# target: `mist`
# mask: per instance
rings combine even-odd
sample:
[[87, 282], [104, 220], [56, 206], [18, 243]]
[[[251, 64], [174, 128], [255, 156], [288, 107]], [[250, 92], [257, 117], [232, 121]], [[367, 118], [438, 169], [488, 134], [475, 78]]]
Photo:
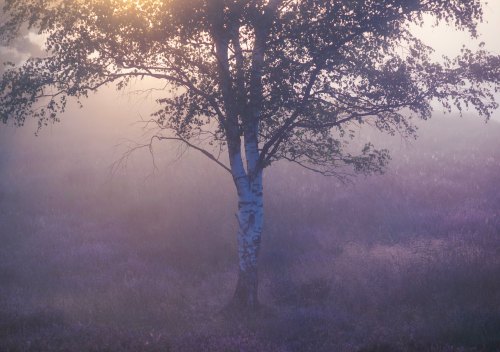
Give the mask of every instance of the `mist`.
[[437, 116], [420, 124], [419, 139], [410, 141], [397, 137], [383, 136], [363, 127], [358, 139], [391, 149], [392, 160], [385, 175], [355, 178], [348, 184], [281, 162], [272, 166], [266, 174], [266, 220], [260, 268], [262, 303], [270, 309], [268, 315], [249, 325], [239, 326], [221, 313], [234, 290], [237, 275], [235, 197], [229, 174], [202, 155], [171, 142], [154, 143], [154, 163], [148, 147], [134, 151], [127, 160], [120, 159], [129, 149], [149, 137], [141, 120], [154, 106], [150, 100], [110, 90], [90, 98], [83, 110], [72, 106], [59, 123], [41, 129], [36, 137], [37, 126], [31, 123], [21, 129], [2, 125], [0, 164], [1, 248], [0, 339], [3, 350], [131, 350], [213, 351], [232, 350], [286, 351], [495, 350], [500, 347], [498, 234], [500, 230], [500, 163], [500, 124], [473, 116]]
[[[73, 101], [57, 123], [40, 128], [34, 120], [21, 127], [0, 125], [0, 351], [332, 351], [383, 352], [400, 351], [467, 352], [500, 351], [500, 128], [498, 109], [488, 122], [471, 111], [445, 113], [437, 104], [432, 119], [418, 122], [418, 140], [381, 134], [366, 124], [355, 126], [354, 147], [368, 142], [389, 150], [392, 158], [384, 175], [352, 177], [348, 182], [320, 175], [281, 160], [265, 170], [265, 221], [259, 265], [259, 295], [263, 307], [260, 314], [243, 321], [227, 314], [225, 307], [232, 297], [238, 276], [237, 221], [235, 214], [238, 202], [231, 175], [197, 151], [173, 141], [150, 141], [154, 132], [147, 123], [162, 92], [138, 93], [153, 82], [141, 81], [120, 92], [109, 86], [85, 100], [81, 109]], [[490, 50], [500, 52], [497, 41], [499, 17], [498, 2], [491, 1], [478, 40], [465, 42], [466, 35], [441, 26], [414, 28], [437, 49], [436, 56], [456, 54], [464, 43], [474, 48], [484, 39]], [[41, 38], [27, 31], [9, 47], [0, 48], [1, 58], [19, 62], [40, 52]]]

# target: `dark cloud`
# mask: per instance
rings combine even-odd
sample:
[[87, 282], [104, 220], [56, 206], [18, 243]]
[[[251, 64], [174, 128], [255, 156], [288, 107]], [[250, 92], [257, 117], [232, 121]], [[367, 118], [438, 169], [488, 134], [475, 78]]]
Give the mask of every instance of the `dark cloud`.
[[[0, 73], [5, 71], [4, 63], [11, 62], [18, 64], [30, 57], [41, 57], [44, 53], [41, 42], [42, 41], [38, 40], [38, 35], [33, 31], [31, 31], [24, 26], [13, 40], [0, 46]], [[0, 0], [0, 23], [5, 23], [7, 16], [3, 11], [5, 0]]]

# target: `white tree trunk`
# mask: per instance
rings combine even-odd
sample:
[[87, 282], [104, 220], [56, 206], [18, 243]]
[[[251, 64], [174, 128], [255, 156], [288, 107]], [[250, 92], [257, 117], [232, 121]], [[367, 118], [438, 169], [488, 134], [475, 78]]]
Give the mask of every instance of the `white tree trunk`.
[[[263, 208], [262, 183], [255, 180], [251, 184], [247, 197], [240, 197], [238, 207], [239, 205], [237, 216], [239, 224], [238, 235], [239, 277], [234, 299], [239, 306], [251, 308], [258, 306], [258, 257], [260, 249], [261, 237], [263, 222]], [[258, 178], [261, 180], [262, 176], [261, 172]]]
[[263, 207], [263, 195], [262, 170], [257, 170], [257, 164], [259, 156], [257, 137], [257, 126], [251, 126], [253, 127], [245, 132], [245, 153], [247, 161], [247, 167], [245, 171], [241, 157], [241, 153], [235, 153], [231, 164], [235, 183], [238, 194], [238, 208], [237, 217], [239, 225], [238, 234], [239, 276], [234, 298], [234, 304], [241, 308], [255, 309], [258, 305], [258, 258], [260, 247], [264, 216]]

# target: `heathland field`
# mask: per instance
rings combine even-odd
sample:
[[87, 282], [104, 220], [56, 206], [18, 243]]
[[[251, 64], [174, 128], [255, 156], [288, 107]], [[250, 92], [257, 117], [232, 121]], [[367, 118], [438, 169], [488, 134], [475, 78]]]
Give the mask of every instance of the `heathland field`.
[[150, 154], [140, 152], [129, 160], [129, 165], [110, 175], [109, 167], [121, 152], [110, 153], [114, 141], [101, 134], [94, 141], [92, 132], [79, 137], [46, 133], [38, 138], [23, 132], [3, 128], [0, 143], [0, 351], [314, 351], [390, 351], [500, 351], [500, 124], [465, 118], [432, 119], [421, 127], [419, 140], [408, 143], [396, 137], [363, 136], [387, 146], [394, 156], [386, 175], [355, 178], [349, 185], [279, 162], [266, 173], [266, 218], [260, 265], [260, 294], [263, 307], [256, 316], [243, 323], [223, 311], [233, 292], [237, 275], [235, 201], [230, 177], [191, 151], [178, 161], [165, 145], [156, 148], [157, 171], [152, 175]]

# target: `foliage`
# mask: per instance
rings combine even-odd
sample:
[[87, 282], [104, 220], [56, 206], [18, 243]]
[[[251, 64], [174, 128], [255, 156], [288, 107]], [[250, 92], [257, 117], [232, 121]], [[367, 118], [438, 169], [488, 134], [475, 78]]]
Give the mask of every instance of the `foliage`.
[[344, 176], [341, 166], [348, 166], [356, 172], [380, 172], [388, 161], [388, 153], [369, 144], [356, 152], [347, 146], [357, 124], [370, 123], [383, 131], [411, 136], [415, 134], [412, 118], [430, 118], [432, 99], [439, 100], [446, 108], [471, 106], [487, 118], [496, 105], [491, 92], [499, 87], [500, 59], [482, 50], [475, 52], [464, 50], [459, 58], [446, 60], [442, 63], [431, 62], [431, 50], [410, 32], [409, 23], [422, 23], [425, 13], [474, 35], [483, 14], [480, 0], [392, 0], [388, 1], [254, 0], [191, 0], [187, 1], [131, 0], [67, 1], [7, 0], [4, 10], [9, 19], [1, 26], [0, 38], [7, 44], [25, 24], [46, 37], [46, 57], [30, 59], [20, 67], [8, 70], [0, 81], [0, 118], [21, 126], [28, 117], [37, 118], [41, 127], [53, 120], [65, 109], [69, 96], [81, 100], [104, 85], [115, 84], [120, 90], [135, 79], [152, 78], [165, 82], [165, 96], [157, 101], [160, 107], [151, 120], [161, 129], [158, 137], [179, 139], [200, 150], [229, 171], [219, 157], [227, 146], [239, 149], [241, 135], [248, 141], [258, 132], [258, 162], [247, 173], [255, 173], [276, 160], [285, 159], [327, 175]]

